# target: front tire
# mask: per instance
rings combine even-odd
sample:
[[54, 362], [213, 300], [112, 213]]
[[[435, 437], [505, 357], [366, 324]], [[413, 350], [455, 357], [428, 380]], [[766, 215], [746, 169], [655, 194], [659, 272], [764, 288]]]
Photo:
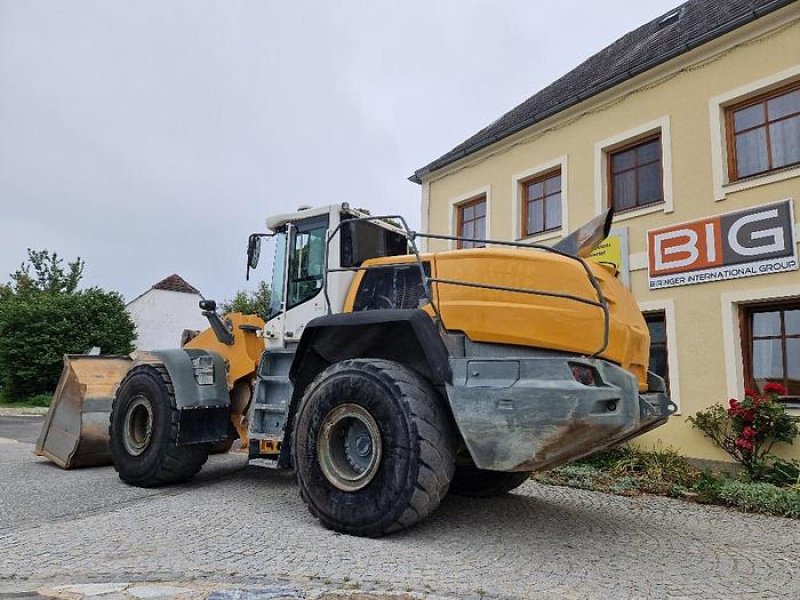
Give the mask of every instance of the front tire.
[[208, 458], [208, 447], [205, 443], [182, 446], [177, 445], [179, 416], [170, 375], [163, 365], [139, 365], [130, 370], [119, 386], [112, 408], [109, 431], [112, 460], [119, 477], [128, 484], [140, 487], [153, 487], [185, 481], [192, 478], [201, 468]]
[[297, 414], [292, 442], [293, 459], [301, 496], [312, 514], [327, 528], [353, 535], [376, 537], [408, 527], [423, 519], [437, 507], [446, 494], [454, 471], [454, 434], [449, 413], [441, 397], [425, 379], [400, 364], [383, 360], [354, 359], [336, 363], [321, 373], [307, 388]]

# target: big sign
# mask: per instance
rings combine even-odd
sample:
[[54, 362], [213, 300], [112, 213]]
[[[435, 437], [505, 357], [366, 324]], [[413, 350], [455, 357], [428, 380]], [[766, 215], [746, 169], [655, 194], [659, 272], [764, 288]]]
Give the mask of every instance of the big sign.
[[798, 269], [797, 246], [794, 235], [794, 217], [791, 199], [773, 203], [648, 232], [649, 288], [653, 289], [739, 278]]

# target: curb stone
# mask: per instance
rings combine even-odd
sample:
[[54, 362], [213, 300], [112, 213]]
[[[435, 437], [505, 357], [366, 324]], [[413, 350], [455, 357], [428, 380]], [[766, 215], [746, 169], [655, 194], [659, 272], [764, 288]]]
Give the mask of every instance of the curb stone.
[[385, 592], [341, 589], [311, 590], [292, 585], [230, 586], [151, 582], [118, 583], [96, 583], [65, 585], [43, 587], [37, 590], [40, 598], [50, 598], [56, 600], [226, 600], [454, 600], [449, 598], [416, 592]]
[[45, 416], [50, 408], [46, 407], [16, 407], [2, 406], [0, 409], [0, 416], [31, 417], [38, 417]]

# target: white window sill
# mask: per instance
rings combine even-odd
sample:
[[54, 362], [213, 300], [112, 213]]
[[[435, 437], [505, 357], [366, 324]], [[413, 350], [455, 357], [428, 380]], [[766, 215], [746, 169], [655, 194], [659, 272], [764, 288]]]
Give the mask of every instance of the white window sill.
[[722, 185], [722, 195], [715, 200], [719, 201], [724, 200], [728, 194], [734, 193], [782, 181], [796, 177], [800, 177], [800, 166], [793, 166], [762, 175], [757, 175], [744, 179]]
[[538, 243], [563, 237], [565, 234], [563, 228], [557, 230], [547, 231], [534, 235], [516, 239], [515, 241], [521, 243]]
[[652, 205], [633, 210], [629, 210], [621, 213], [615, 213], [613, 221], [615, 223], [650, 214], [659, 212], [668, 213], [673, 211], [670, 206], [668, 210], [667, 203], [662, 202], [657, 204]]

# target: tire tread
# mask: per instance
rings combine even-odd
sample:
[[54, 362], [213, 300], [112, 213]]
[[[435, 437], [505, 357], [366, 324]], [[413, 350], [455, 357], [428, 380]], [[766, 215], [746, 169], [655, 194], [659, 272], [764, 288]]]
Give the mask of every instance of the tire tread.
[[[440, 503], [445, 496], [455, 472], [455, 432], [450, 414], [441, 395], [422, 377], [399, 363], [380, 359], [352, 359], [335, 364], [319, 374], [308, 387], [304, 397], [308, 397], [325, 379], [349, 371], [365, 372], [393, 390], [394, 394], [403, 404], [413, 426], [419, 448], [415, 480], [411, 494], [404, 506], [398, 509], [399, 517], [356, 529], [319, 514], [303, 488], [303, 482], [298, 472], [298, 481], [301, 497], [312, 515], [320, 520], [325, 526], [341, 531], [372, 537], [377, 537], [406, 528], [428, 516]], [[296, 423], [301, 422], [300, 413], [304, 408], [304, 401], [299, 408]]]
[[[169, 443], [164, 445], [154, 465], [144, 475], [134, 476], [127, 472], [114, 460], [114, 467], [120, 477], [125, 483], [139, 487], [157, 487], [189, 480], [197, 474], [208, 459], [208, 447], [202, 444], [179, 446], [177, 442], [179, 415], [173, 384], [166, 368], [163, 364], [150, 364], [136, 366], [128, 372], [117, 390], [117, 396], [131, 378], [140, 373], [147, 372], [158, 378], [163, 385], [169, 400], [170, 420]], [[115, 396], [110, 417], [109, 435], [112, 436], [112, 428], [119, 406]]]

